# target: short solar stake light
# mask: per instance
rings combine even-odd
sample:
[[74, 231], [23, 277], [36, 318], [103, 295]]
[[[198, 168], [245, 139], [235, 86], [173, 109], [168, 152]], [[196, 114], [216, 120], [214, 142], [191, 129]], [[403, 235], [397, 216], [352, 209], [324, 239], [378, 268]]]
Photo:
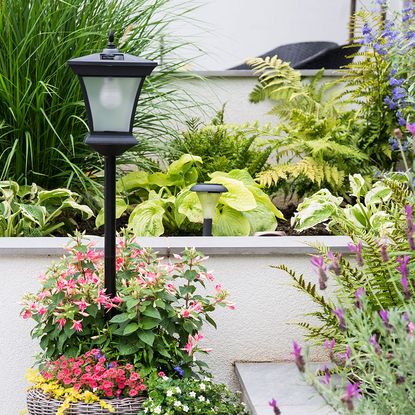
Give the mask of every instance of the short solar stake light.
[[212, 236], [212, 220], [215, 209], [219, 199], [220, 195], [228, 191], [226, 187], [222, 185], [218, 184], [206, 183], [203, 183], [192, 186], [190, 190], [196, 192], [199, 198], [202, 208], [204, 221], [203, 224], [203, 236]]
[[137, 144], [137, 141], [133, 135], [133, 128], [138, 99], [145, 79], [156, 67], [157, 63], [128, 54], [121, 53], [114, 45], [114, 34], [111, 30], [107, 47], [102, 52], [69, 60], [68, 64], [78, 77], [80, 81], [88, 119], [89, 132], [84, 142], [105, 157], [105, 199], [104, 203], [105, 243], [104, 253], [105, 261], [105, 283], [106, 293], [113, 298], [116, 294], [116, 219], [115, 215], [116, 203], [116, 157]]

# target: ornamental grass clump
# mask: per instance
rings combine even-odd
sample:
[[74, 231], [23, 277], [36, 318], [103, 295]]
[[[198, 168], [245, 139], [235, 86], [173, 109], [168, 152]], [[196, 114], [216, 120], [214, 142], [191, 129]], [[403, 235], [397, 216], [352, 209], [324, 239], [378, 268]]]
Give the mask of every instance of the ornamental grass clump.
[[[194, 367], [205, 365], [195, 357], [198, 352], [206, 353], [211, 350], [202, 345], [203, 336], [201, 332], [204, 322], [216, 326], [211, 314], [219, 305], [233, 310], [234, 306], [228, 299], [228, 292], [219, 284], [214, 284], [214, 276], [203, 266], [207, 258], [192, 248], [185, 250], [182, 255], [174, 255], [174, 261], [164, 261], [149, 249], [140, 247], [133, 239], [125, 237], [119, 238], [117, 246], [117, 296], [112, 298], [106, 294], [103, 281], [104, 269], [102, 252], [94, 250], [92, 242], [85, 243], [79, 234], [67, 249], [69, 253], [52, 266], [40, 279], [41, 287], [38, 292], [26, 295], [23, 300], [22, 317], [36, 321], [31, 337], [39, 339], [43, 352], [40, 358], [41, 362], [58, 359], [63, 355], [67, 357], [77, 357], [97, 347], [109, 358], [143, 368], [145, 374], [154, 370], [170, 370], [179, 365], [186, 376], [190, 375]], [[209, 295], [205, 290], [208, 285], [212, 286]], [[109, 310], [114, 314], [110, 319]]]

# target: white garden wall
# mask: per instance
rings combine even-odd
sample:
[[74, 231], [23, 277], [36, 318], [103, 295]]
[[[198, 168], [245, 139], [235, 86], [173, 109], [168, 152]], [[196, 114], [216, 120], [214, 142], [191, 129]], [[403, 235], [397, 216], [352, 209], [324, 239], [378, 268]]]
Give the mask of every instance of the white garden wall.
[[[258, 121], [263, 125], [269, 123], [276, 126], [278, 119], [274, 116], [268, 114], [273, 105], [271, 101], [268, 101], [255, 104], [249, 102], [249, 94], [254, 88], [257, 82], [257, 77], [249, 70], [235, 70], [233, 71], [206, 71], [194, 72], [195, 78], [191, 80], [187, 79], [178, 80], [174, 81], [173, 86], [187, 94], [189, 94], [196, 103], [203, 104], [201, 108], [197, 109], [183, 110], [182, 120], [198, 117], [205, 121], [210, 121], [217, 111], [221, 109], [223, 104], [226, 104], [225, 115], [225, 122], [232, 124], [241, 124]], [[327, 70], [322, 81], [330, 81], [338, 77], [337, 71]], [[301, 70], [302, 75], [306, 79], [316, 74], [317, 70]]]
[[[141, 243], [145, 246], [151, 246], [163, 256], [182, 251], [185, 246], [193, 246], [210, 256], [208, 267], [215, 272], [216, 277], [230, 291], [232, 300], [238, 307], [234, 311], [219, 309], [215, 317], [219, 329], [205, 328], [206, 346], [215, 349], [207, 360], [217, 379], [236, 387], [233, 368], [234, 361], [278, 361], [290, 359], [292, 339], [301, 339], [301, 330], [291, 323], [301, 320], [301, 316], [312, 309], [309, 299], [291, 287], [289, 275], [269, 267], [270, 265], [285, 264], [311, 278], [316, 278], [310, 268], [308, 255], [313, 251], [307, 244], [312, 243], [324, 243], [336, 250], [345, 251], [348, 239], [344, 237], [252, 237], [243, 238], [231, 237], [213, 238], [194, 237], [190, 238], [142, 238]], [[33, 356], [38, 350], [37, 346], [30, 338], [31, 323], [19, 317], [19, 300], [26, 291], [36, 290], [38, 286], [37, 276], [62, 254], [66, 238], [0, 238], [0, 274], [1, 278], [0, 301], [1, 334], [0, 339], [0, 415], [16, 415], [25, 405], [25, 371], [33, 362]], [[317, 360], [323, 356], [313, 355]], [[103, 243], [100, 237], [98, 245]]]

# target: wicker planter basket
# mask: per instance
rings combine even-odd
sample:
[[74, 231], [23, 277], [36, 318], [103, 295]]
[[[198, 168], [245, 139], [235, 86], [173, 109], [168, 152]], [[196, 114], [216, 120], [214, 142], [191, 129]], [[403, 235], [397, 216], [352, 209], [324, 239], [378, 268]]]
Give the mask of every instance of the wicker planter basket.
[[[29, 415], [55, 415], [58, 409], [63, 402], [52, 398], [39, 389], [30, 389], [27, 394], [27, 404]], [[133, 398], [126, 398], [106, 400], [114, 409], [113, 415], [137, 415], [140, 410], [142, 410], [142, 404], [147, 398], [143, 396]], [[87, 404], [77, 402], [79, 403], [72, 403], [70, 407], [65, 411], [65, 415], [107, 415], [112, 414], [107, 410], [102, 408], [99, 403]]]

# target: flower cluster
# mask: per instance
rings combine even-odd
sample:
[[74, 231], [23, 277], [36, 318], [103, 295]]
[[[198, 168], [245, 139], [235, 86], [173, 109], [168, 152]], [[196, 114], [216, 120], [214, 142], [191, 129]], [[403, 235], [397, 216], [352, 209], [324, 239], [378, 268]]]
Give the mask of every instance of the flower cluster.
[[103, 409], [107, 409], [110, 413], [114, 413], [114, 407], [106, 401], [101, 399], [94, 393], [90, 391], [75, 390], [73, 387], [64, 387], [55, 380], [45, 379], [37, 370], [29, 369], [26, 374], [26, 379], [32, 384], [31, 388], [38, 389], [42, 391], [49, 396], [53, 397], [55, 399], [62, 401], [62, 403], [57, 410], [56, 415], [65, 415], [65, 411], [70, 408], [71, 403], [81, 402], [87, 404], [91, 404], [98, 403]]
[[146, 388], [141, 377], [131, 364], [122, 365], [114, 361], [107, 360], [106, 356], [101, 353], [99, 349], [94, 349], [76, 358], [66, 358], [62, 356], [57, 360], [47, 363], [41, 372], [42, 377], [49, 381], [57, 382], [57, 384], [66, 388], [71, 387], [77, 391], [90, 391], [100, 397], [112, 398], [129, 397], [134, 397], [143, 392]]
[[162, 373], [158, 378], [153, 380], [153, 382], [149, 388], [149, 398], [144, 404], [144, 414], [153, 415], [167, 414], [171, 415], [182, 414], [202, 414], [206, 415], [213, 414], [242, 415], [249, 415], [244, 405], [240, 403], [239, 396], [231, 392], [225, 385], [213, 383], [209, 376], [202, 379], [188, 378], [178, 379], [174, 380]]
[[[161, 370], [169, 370], [178, 365], [189, 375], [192, 366], [200, 362], [194, 357], [197, 352], [207, 353], [211, 349], [198, 346], [202, 337], [201, 330], [204, 323], [215, 324], [210, 314], [219, 306], [231, 309], [236, 308], [228, 299], [229, 294], [204, 266], [207, 258], [193, 249], [188, 249], [181, 255], [174, 255], [172, 262], [160, 258], [149, 249], [143, 249], [132, 239], [125, 237], [119, 238], [117, 248], [117, 297], [109, 298], [104, 289], [104, 270], [102, 253], [95, 251], [91, 243], [85, 244], [79, 234], [68, 249], [68, 254], [41, 276], [41, 288], [36, 294], [29, 294], [24, 297], [22, 315], [26, 319], [32, 318], [36, 323], [32, 336], [39, 339], [46, 360], [52, 360], [64, 355], [72, 357], [103, 344], [103, 353], [112, 356], [117, 356], [132, 363]], [[110, 310], [116, 310], [111, 320], [105, 314]], [[208, 284], [213, 285], [208, 294]]]

